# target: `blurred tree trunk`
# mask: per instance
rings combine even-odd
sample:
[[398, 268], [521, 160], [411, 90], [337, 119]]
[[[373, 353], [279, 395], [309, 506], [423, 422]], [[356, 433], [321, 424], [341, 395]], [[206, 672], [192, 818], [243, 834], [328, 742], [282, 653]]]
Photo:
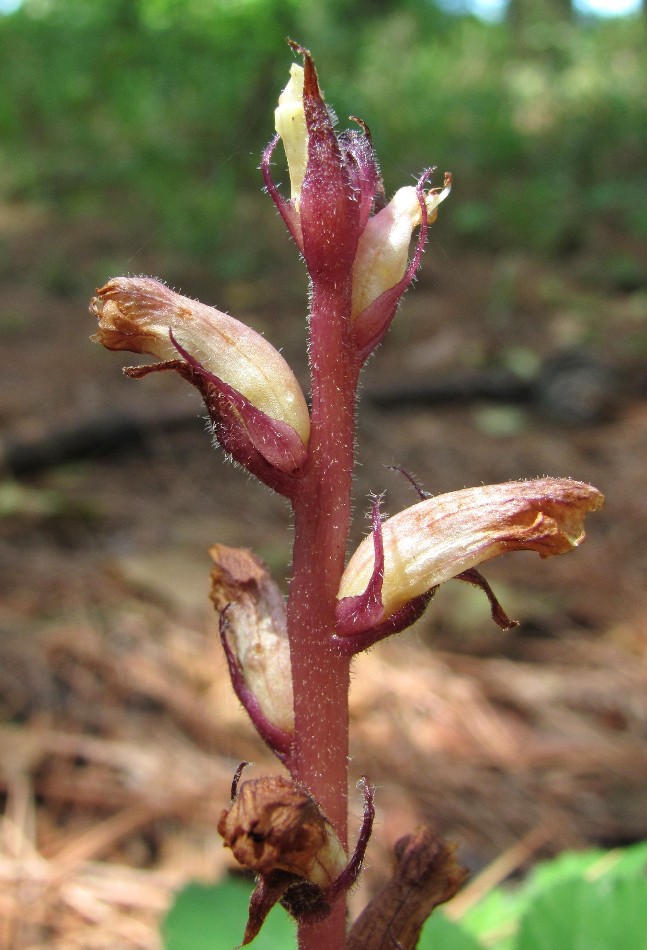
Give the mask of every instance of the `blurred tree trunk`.
[[[536, 49], [536, 38], [540, 27], [543, 35], [542, 52], [549, 53], [551, 46], [554, 54], [558, 52], [560, 31], [575, 21], [575, 17], [572, 0], [509, 0], [507, 18], [517, 49]], [[546, 42], [548, 27], [554, 39], [554, 44]]]
[[572, 0], [509, 0], [507, 12], [507, 18], [514, 35], [519, 39], [523, 40], [526, 36], [528, 30], [540, 24], [552, 24], [557, 28], [561, 25], [570, 23], [574, 18]]
[[527, 26], [539, 22], [551, 23], [568, 22], [573, 19], [574, 14], [571, 0], [509, 0], [507, 14], [508, 20], [513, 27], [523, 29]]

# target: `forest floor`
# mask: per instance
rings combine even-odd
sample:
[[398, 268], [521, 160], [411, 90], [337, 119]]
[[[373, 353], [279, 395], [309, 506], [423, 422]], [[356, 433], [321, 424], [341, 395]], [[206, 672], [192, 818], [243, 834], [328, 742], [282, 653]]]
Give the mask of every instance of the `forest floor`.
[[[4, 810], [0, 832], [0, 946], [11, 948], [160, 948], [158, 924], [176, 889], [189, 879], [214, 880], [232, 866], [215, 829], [235, 768], [243, 758], [257, 763], [250, 776], [275, 767], [247, 722], [230, 688], [209, 602], [209, 546], [216, 541], [253, 548], [284, 583], [290, 558], [289, 515], [283, 503], [226, 462], [210, 443], [197, 397], [169, 373], [135, 383], [120, 375], [120, 357], [91, 344], [87, 300], [117, 254], [114, 235], [71, 224], [62, 231], [41, 215], [3, 216], [0, 225], [8, 251], [1, 272], [0, 325], [3, 359], [0, 405], [6, 477], [0, 484], [0, 777]], [[647, 494], [644, 489], [647, 429], [643, 355], [647, 350], [647, 296], [637, 289], [597, 289], [585, 260], [557, 264], [519, 256], [447, 251], [432, 241], [422, 279], [399, 312], [391, 335], [365, 371], [358, 441], [355, 538], [367, 532], [368, 493], [387, 490], [383, 510], [393, 513], [416, 500], [409, 483], [386, 465], [399, 465], [435, 494], [471, 485], [551, 474], [589, 481], [606, 493], [606, 508], [589, 519], [586, 544], [564, 559], [517, 553], [486, 566], [484, 573], [519, 628], [505, 634], [492, 624], [486, 601], [460, 583], [445, 584], [418, 625], [358, 659], [352, 687], [352, 774], [376, 783], [378, 816], [363, 885], [353, 897], [355, 910], [388, 875], [392, 843], [424, 820], [458, 843], [463, 861], [475, 872], [521, 841], [526, 861], [590, 843], [608, 846], [647, 838]], [[296, 290], [280, 296], [264, 279], [210, 289], [214, 302], [262, 330], [304, 374], [305, 323], [298, 298], [306, 283], [299, 275]], [[556, 377], [548, 358], [558, 352], [576, 356], [577, 372]], [[150, 262], [135, 254], [124, 270], [150, 270]], [[352, 816], [361, 815], [359, 790], [352, 801]], [[66, 262], [82, 261], [72, 279]], [[522, 382], [520, 398], [509, 379]], [[486, 395], [493, 380], [498, 398]]]

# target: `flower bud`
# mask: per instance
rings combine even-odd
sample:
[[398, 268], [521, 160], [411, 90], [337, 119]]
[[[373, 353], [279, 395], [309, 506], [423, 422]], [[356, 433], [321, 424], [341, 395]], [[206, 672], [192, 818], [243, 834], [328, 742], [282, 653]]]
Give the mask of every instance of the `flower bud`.
[[305, 447], [309, 437], [309, 414], [301, 388], [284, 358], [265, 338], [241, 322], [222, 312], [176, 293], [157, 280], [145, 277], [119, 277], [110, 281], [98, 291], [91, 304], [91, 310], [99, 319], [98, 331], [93, 339], [109, 349], [151, 354], [163, 360], [177, 360], [181, 355], [195, 369], [223, 382], [272, 419], [291, 426]]
[[[397, 191], [387, 206], [369, 219], [360, 237], [353, 267], [352, 317], [355, 318], [380, 296], [385, 291], [395, 286], [403, 277], [407, 267], [409, 248], [413, 231], [422, 221], [421, 202], [416, 187], [406, 186]], [[424, 195], [428, 223], [432, 223], [437, 215], [437, 206], [449, 195], [450, 186], [448, 182], [442, 190], [433, 189]]]
[[[464, 489], [425, 500], [388, 519], [380, 527], [384, 557], [383, 576], [380, 580], [381, 617], [370, 616], [370, 626], [375, 626], [442, 583], [489, 559], [512, 550], [534, 550], [542, 557], [565, 553], [582, 542], [584, 516], [603, 505], [603, 495], [590, 485], [566, 479], [543, 478], [535, 480]], [[351, 558], [343, 574], [338, 594], [338, 631], [341, 636], [351, 631], [345, 605], [354, 607], [353, 631], [362, 628], [357, 613], [361, 596], [374, 584], [375, 548], [373, 535], [363, 540]]]
[[278, 106], [275, 111], [275, 128], [283, 143], [288, 165], [291, 187], [291, 200], [297, 210], [308, 158], [308, 137], [303, 100], [304, 68], [294, 63], [290, 70], [290, 80], [279, 97]]

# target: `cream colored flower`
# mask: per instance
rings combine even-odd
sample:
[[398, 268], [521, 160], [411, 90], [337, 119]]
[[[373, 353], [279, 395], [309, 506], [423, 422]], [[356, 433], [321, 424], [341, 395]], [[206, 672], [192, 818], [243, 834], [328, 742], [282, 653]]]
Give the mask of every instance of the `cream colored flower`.
[[[566, 479], [543, 479], [464, 489], [425, 500], [386, 520], [381, 528], [384, 557], [384, 575], [381, 591], [382, 615], [376, 623], [381, 623], [413, 600], [453, 577], [487, 560], [509, 551], [532, 550], [544, 557], [569, 551], [584, 539], [584, 516], [603, 505], [603, 495], [590, 485]], [[338, 602], [365, 593], [373, 574], [376, 559], [373, 535], [363, 540], [351, 558], [342, 577], [338, 594]]]
[[295, 430], [304, 446], [308, 443], [310, 425], [309, 414], [304, 395], [292, 371], [282, 356], [264, 337], [241, 322], [218, 310], [178, 294], [157, 280], [146, 277], [119, 277], [110, 281], [98, 291], [90, 307], [100, 322], [94, 339], [109, 349], [151, 354], [165, 361], [186, 359], [190, 365], [216, 377], [241, 395], [270, 418], [287, 424]]
[[[353, 268], [352, 318], [356, 317], [384, 292], [397, 284], [405, 274], [413, 230], [421, 224], [421, 207], [416, 188], [412, 186], [406, 186], [397, 191], [388, 205], [377, 214], [369, 219], [360, 237]], [[449, 195], [450, 187], [449, 181], [442, 190], [433, 189], [425, 195], [428, 223], [432, 223], [436, 218], [438, 205]]]

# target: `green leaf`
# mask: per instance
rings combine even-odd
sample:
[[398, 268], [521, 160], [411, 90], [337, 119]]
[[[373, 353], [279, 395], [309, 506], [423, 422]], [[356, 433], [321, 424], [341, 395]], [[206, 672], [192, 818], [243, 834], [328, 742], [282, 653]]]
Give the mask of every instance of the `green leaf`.
[[483, 950], [483, 946], [470, 934], [459, 925], [451, 921], [440, 911], [435, 911], [425, 924], [418, 945], [418, 950]]
[[527, 891], [532, 895], [542, 892], [556, 884], [574, 878], [583, 878], [592, 881], [606, 877], [630, 876], [644, 873], [647, 869], [647, 842], [642, 842], [631, 846], [609, 850], [592, 849], [579, 852], [564, 852], [552, 860], [538, 864], [533, 871], [526, 885]]
[[[248, 883], [233, 879], [227, 879], [215, 885], [190, 884], [180, 891], [162, 924], [163, 947], [167, 950], [232, 950], [240, 945], [244, 934], [251, 888]], [[260, 933], [250, 946], [257, 950], [289, 950], [296, 945], [295, 927], [281, 907], [271, 911]]]
[[521, 921], [515, 950], [611, 950], [616, 947], [625, 950], [647, 950], [647, 880], [641, 877], [608, 877], [593, 881], [576, 878], [562, 882], [536, 897]]
[[[553, 859], [538, 864], [524, 883], [517, 887], [505, 885], [491, 891], [464, 915], [460, 923], [463, 928], [489, 948], [497, 950], [520, 950], [521, 945], [516, 942], [515, 935], [518, 930], [520, 920], [528, 914], [536, 901], [556, 886], [575, 880], [593, 883], [606, 881], [608, 885], [617, 879], [644, 875], [647, 864], [647, 843], [643, 842], [629, 847], [616, 849], [610, 851], [592, 850], [577, 852], [565, 852]], [[559, 942], [555, 950], [571, 949], [571, 944]]]
[[461, 922], [466, 931], [483, 942], [484, 946], [498, 950], [507, 950], [514, 946], [512, 937], [516, 930], [520, 916], [526, 906], [528, 897], [526, 888], [516, 888], [500, 887], [492, 890], [467, 912]]

